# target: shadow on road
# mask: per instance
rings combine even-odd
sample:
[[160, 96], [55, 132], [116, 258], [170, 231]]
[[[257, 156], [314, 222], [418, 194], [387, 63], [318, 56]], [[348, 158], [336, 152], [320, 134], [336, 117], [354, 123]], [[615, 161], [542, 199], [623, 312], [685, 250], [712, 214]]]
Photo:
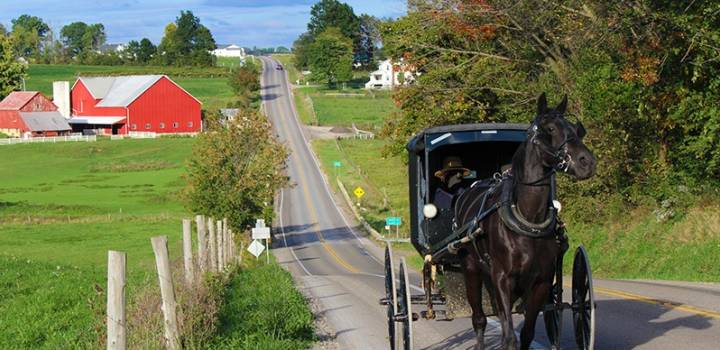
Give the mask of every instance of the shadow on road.
[[[711, 318], [704, 316], [696, 315], [678, 316], [681, 314], [675, 312], [671, 315], [666, 315], [671, 309], [658, 305], [629, 300], [603, 300], [597, 302], [597, 322], [596, 349], [633, 348], [647, 343], [666, 334], [672, 330], [682, 328], [686, 329], [701, 330], [712, 327]], [[632, 319], [614, 319], [603, 316], [603, 310], [626, 310], [630, 312], [612, 312], [612, 315], [623, 315], [632, 316]], [[573, 332], [570, 328], [567, 332]]]
[[[318, 230], [314, 229], [315, 224], [306, 224], [302, 225], [290, 225], [279, 228], [275, 230], [274, 248], [280, 248], [285, 247], [287, 241], [287, 247], [297, 247], [296, 250], [301, 249], [305, 245], [316, 243], [320, 242], [320, 235], [326, 241], [336, 242], [356, 240], [353, 234], [349, 227], [339, 227], [328, 229]], [[283, 231], [285, 236], [283, 238]]]
[[270, 101], [275, 100], [281, 97], [282, 95], [271, 93], [267, 93], [269, 94], [262, 94], [261, 96], [261, 100], [266, 101]]
[[261, 89], [262, 90], [272, 89], [273, 88], [281, 86], [278, 84], [274, 84], [270, 85], [262, 86]]

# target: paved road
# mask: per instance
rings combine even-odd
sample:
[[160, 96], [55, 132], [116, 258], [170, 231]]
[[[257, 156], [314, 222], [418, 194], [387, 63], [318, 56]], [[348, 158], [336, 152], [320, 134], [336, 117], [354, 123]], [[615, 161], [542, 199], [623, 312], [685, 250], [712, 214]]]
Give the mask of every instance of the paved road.
[[[319, 302], [320, 311], [334, 329], [341, 349], [388, 349], [384, 311], [377, 302], [384, 292], [382, 276], [382, 251], [353, 228], [330, 192], [296, 116], [285, 72], [275, 69], [278, 62], [263, 56], [262, 94], [263, 107], [280, 139], [292, 150], [287, 169], [293, 185], [281, 191], [278, 206], [279, 217], [275, 223], [276, 235], [274, 253], [280, 262], [286, 266], [303, 288]], [[633, 281], [596, 281], [598, 317], [597, 349], [717, 349], [720, 342], [720, 286], [705, 284], [685, 284]], [[453, 321], [420, 321], [415, 323], [415, 344], [417, 349], [467, 349], [472, 346], [474, 337], [469, 319], [461, 318]], [[570, 311], [564, 313], [563, 348], [575, 349]], [[485, 342], [496, 348], [499, 331], [497, 324], [491, 320]], [[538, 349], [547, 345], [542, 322], [537, 322], [536, 339]], [[418, 284], [418, 276], [411, 273], [411, 283]], [[514, 324], [522, 325], [519, 317]]]

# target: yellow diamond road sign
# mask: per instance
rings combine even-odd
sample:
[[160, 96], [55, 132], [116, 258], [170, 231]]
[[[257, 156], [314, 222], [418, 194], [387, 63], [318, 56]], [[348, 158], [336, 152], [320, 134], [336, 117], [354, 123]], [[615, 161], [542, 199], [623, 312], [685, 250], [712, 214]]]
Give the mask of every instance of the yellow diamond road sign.
[[357, 187], [353, 192], [357, 198], [362, 198], [365, 193], [365, 192], [361, 187]]

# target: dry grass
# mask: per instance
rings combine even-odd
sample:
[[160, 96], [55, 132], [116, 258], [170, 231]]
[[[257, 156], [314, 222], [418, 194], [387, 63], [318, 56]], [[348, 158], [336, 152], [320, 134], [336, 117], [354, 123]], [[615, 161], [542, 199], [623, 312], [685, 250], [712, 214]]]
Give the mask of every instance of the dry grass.
[[[172, 267], [177, 305], [178, 326], [182, 345], [184, 349], [198, 349], [203, 348], [202, 344], [209, 342], [216, 333], [217, 329], [219, 311], [228, 275], [204, 276], [197, 274], [194, 282], [189, 285], [185, 283], [182, 261], [179, 259], [174, 262]], [[162, 301], [157, 281], [150, 281], [147, 286], [138, 292], [135, 298], [128, 307], [127, 317], [128, 347], [140, 349], [164, 349], [164, 344], [163, 334], [164, 330], [163, 314], [161, 309]]]
[[716, 205], [702, 206], [690, 208], [685, 215], [685, 219], [674, 225], [671, 231], [669, 239], [679, 242], [686, 243], [698, 243], [720, 238], [720, 205]]

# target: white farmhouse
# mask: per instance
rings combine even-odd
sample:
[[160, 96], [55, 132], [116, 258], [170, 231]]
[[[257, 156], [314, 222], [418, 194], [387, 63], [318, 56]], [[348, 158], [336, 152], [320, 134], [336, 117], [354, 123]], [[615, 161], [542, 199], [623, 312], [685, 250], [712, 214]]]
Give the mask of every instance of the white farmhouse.
[[365, 89], [391, 89], [397, 85], [403, 85], [407, 84], [414, 79], [413, 74], [410, 72], [395, 68], [391, 60], [384, 60], [379, 63], [378, 70], [371, 72], [369, 76], [370, 80], [365, 85]]
[[124, 52], [126, 48], [126, 44], [102, 44], [96, 52], [101, 53], [108, 53], [113, 52], [120, 53]]
[[241, 58], [245, 57], [245, 52], [244, 48], [234, 44], [228, 45], [218, 45], [217, 49], [213, 50], [212, 54], [218, 57], [239, 57]]

